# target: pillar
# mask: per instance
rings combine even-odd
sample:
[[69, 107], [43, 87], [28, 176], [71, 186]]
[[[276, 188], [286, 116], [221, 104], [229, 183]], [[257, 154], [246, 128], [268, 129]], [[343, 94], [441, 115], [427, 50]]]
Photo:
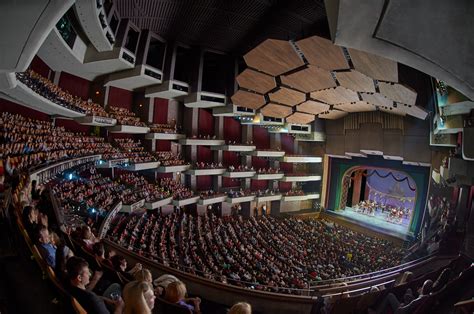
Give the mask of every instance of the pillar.
[[352, 183], [353, 191], [351, 204], [354, 206], [358, 204], [360, 200], [361, 189], [362, 185], [362, 172], [356, 172], [354, 179]]

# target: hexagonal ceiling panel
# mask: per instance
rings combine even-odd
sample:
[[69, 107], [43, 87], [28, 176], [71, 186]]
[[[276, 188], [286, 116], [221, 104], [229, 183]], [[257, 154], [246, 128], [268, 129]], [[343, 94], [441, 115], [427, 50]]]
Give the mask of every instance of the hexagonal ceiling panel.
[[269, 75], [250, 69], [246, 69], [236, 77], [237, 82], [240, 87], [250, 90], [255, 91], [262, 94], [266, 93], [273, 89], [277, 86], [275, 80], [275, 78]]
[[302, 113], [298, 112], [296, 112], [286, 118], [287, 123], [302, 124], [308, 124], [315, 120], [315, 116], [311, 114]]
[[364, 101], [356, 101], [358, 102], [347, 103], [336, 105], [333, 107], [336, 109], [348, 112], [359, 112], [374, 111], [378, 109], [375, 106]]
[[294, 106], [305, 101], [307, 99], [306, 98], [305, 94], [289, 88], [281, 87], [283, 88], [281, 88], [275, 92], [268, 94], [270, 101], [282, 104], [289, 106]]
[[355, 102], [359, 100], [358, 94], [354, 91], [348, 89], [341, 86], [332, 89], [328, 89], [314, 92], [311, 93], [311, 98], [319, 101], [334, 105], [344, 103], [351, 102]]
[[301, 91], [307, 93], [314, 91], [335, 87], [337, 86], [330, 72], [326, 70], [321, 69], [315, 66], [309, 65], [308, 68], [299, 71], [288, 75], [281, 76], [281, 82], [284, 84]]
[[248, 66], [269, 74], [275, 76], [279, 75], [304, 65], [303, 61], [289, 41], [271, 39], [267, 39], [257, 47], [253, 49], [244, 56], [244, 60]]
[[331, 107], [328, 105], [323, 103], [310, 100], [307, 101], [297, 106], [297, 110], [300, 112], [308, 113], [316, 115], [322, 112], [328, 111]]
[[291, 107], [276, 104], [272, 103], [269, 103], [259, 111], [265, 116], [279, 118], [284, 118], [288, 116], [293, 112]]
[[362, 93], [360, 94], [363, 100], [369, 103], [379, 107], [392, 107], [393, 103], [393, 100], [391, 100], [378, 93]]
[[379, 82], [379, 89], [381, 94], [395, 101], [410, 105], [415, 105], [417, 96], [417, 93], [411, 89], [403, 85], [395, 83]]
[[331, 41], [317, 36], [313, 36], [308, 38], [303, 39], [297, 42], [297, 46], [299, 47], [310, 64], [318, 66], [329, 71], [334, 70], [349, 69], [349, 65], [345, 57], [341, 47], [334, 45]]
[[353, 49], [348, 49], [354, 68], [360, 72], [365, 74], [375, 79], [385, 81], [398, 82], [398, 67], [397, 62], [375, 55], [371, 54], [361, 51]]
[[322, 113], [318, 115], [318, 118], [327, 119], [338, 119], [348, 115], [348, 113], [343, 111], [335, 110], [331, 110], [328, 112]]
[[375, 87], [373, 79], [355, 70], [344, 72], [340, 72], [334, 73], [340, 85], [354, 91], [363, 92], [376, 92]]
[[231, 98], [233, 104], [235, 105], [253, 109], [258, 109], [262, 107], [265, 103], [266, 102], [264, 96], [259, 94], [249, 92], [241, 90], [238, 90]]

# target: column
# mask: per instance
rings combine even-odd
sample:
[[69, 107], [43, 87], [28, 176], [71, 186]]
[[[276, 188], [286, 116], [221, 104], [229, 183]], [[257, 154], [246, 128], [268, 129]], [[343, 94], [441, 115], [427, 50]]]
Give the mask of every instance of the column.
[[[197, 108], [193, 108], [192, 111], [192, 115], [191, 124], [192, 134], [198, 134], [199, 109]], [[197, 160], [197, 146], [195, 145], [191, 145], [190, 150], [191, 163], [194, 164]], [[191, 189], [195, 191], [196, 189], [197, 184], [197, 180], [196, 176], [192, 175], [190, 177], [190, 183]]]
[[354, 206], [358, 204], [360, 200], [360, 196], [362, 184], [362, 172], [356, 172], [353, 182], [352, 181], [353, 186], [352, 203], [351, 201], [352, 206]]
[[[220, 116], [218, 116], [215, 125], [215, 131], [214, 133], [218, 139], [224, 139], [224, 117]], [[215, 191], [219, 191], [222, 187], [222, 176], [218, 175], [220, 176], [213, 176], [213, 190]], [[217, 151], [213, 151], [213, 158], [214, 162], [218, 163], [222, 163], [223, 161], [223, 151], [221, 150], [215, 150]]]
[[[279, 133], [271, 133], [269, 134], [270, 138], [270, 147], [273, 148], [277, 149], [278, 148], [282, 150], [281, 139], [281, 134]], [[271, 168], [276, 169], [280, 167], [280, 161], [274, 158], [272, 158], [269, 163]], [[270, 189], [278, 189], [278, 181], [276, 180], [269, 180], [268, 187]]]

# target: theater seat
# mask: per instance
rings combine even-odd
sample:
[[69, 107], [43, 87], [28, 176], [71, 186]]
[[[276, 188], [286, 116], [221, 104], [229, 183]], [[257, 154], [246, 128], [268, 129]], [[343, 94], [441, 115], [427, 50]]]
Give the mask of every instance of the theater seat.
[[76, 299], [72, 297], [71, 300], [72, 305], [74, 310], [76, 314], [87, 314], [87, 312], [80, 304]]

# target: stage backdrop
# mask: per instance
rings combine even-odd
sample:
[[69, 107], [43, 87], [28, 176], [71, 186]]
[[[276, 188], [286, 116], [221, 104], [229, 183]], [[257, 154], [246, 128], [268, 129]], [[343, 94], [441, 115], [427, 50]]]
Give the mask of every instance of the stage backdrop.
[[409, 229], [410, 236], [416, 237], [420, 229], [425, 209], [426, 209], [427, 194], [429, 185], [430, 173], [430, 168], [428, 167], [405, 165], [400, 161], [385, 160], [382, 157], [372, 156], [367, 158], [353, 157], [352, 159], [336, 158], [330, 157], [329, 162], [329, 180], [326, 192], [328, 196], [324, 205], [327, 210], [334, 210], [338, 208], [342, 193], [342, 184], [343, 176], [348, 169], [355, 167], [380, 168], [384, 170], [392, 170], [404, 172], [411, 177], [416, 185], [416, 199], [413, 216]]

